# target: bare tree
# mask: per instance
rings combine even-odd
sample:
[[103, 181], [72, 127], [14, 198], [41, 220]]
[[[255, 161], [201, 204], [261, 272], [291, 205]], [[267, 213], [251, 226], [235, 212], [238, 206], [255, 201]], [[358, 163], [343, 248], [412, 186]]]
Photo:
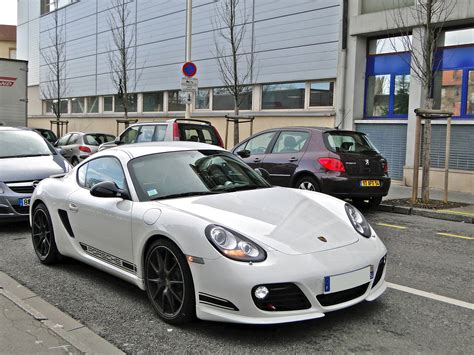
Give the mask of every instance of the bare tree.
[[[129, 0], [112, 0], [112, 6], [109, 11], [108, 22], [112, 35], [112, 41], [113, 47], [109, 49], [108, 58], [111, 74], [111, 78], [117, 90], [119, 101], [120, 99], [124, 112], [124, 119], [128, 121], [128, 114], [132, 99], [130, 95], [130, 75], [135, 63], [136, 52], [134, 47], [135, 33], [134, 27], [131, 23], [131, 12]], [[136, 85], [133, 84], [132, 91]]]
[[246, 52], [243, 46], [248, 26], [251, 22], [250, 17], [246, 10], [245, 3], [240, 7], [240, 0], [221, 0], [216, 3], [215, 12], [216, 16], [213, 20], [215, 54], [217, 61], [219, 73], [226, 90], [233, 98], [234, 104], [234, 144], [239, 143], [239, 123], [238, 118], [243, 101], [250, 95], [249, 90], [249, 86], [255, 78], [254, 67], [255, 57], [253, 48], [255, 43], [251, 43], [252, 48], [248, 48]]
[[61, 135], [60, 128], [60, 120], [63, 112], [62, 107], [62, 103], [67, 95], [68, 89], [66, 81], [66, 57], [65, 38], [64, 23], [60, 23], [59, 13], [57, 4], [58, 0], [53, 0], [50, 4], [54, 10], [52, 15], [54, 26], [49, 33], [50, 46], [40, 51], [45, 65], [48, 69], [47, 80], [41, 87], [41, 91], [43, 98], [47, 99], [52, 108], [53, 113], [56, 117], [56, 133], [58, 137]]
[[[406, 7], [408, 1], [404, 0], [391, 0], [394, 10], [390, 11], [393, 23], [397, 29], [398, 34], [400, 35], [401, 47], [395, 40], [390, 39], [391, 46], [396, 51], [403, 51], [411, 54], [408, 64], [415, 79], [419, 81], [423, 90], [423, 109], [432, 110], [434, 105], [433, 94], [433, 89], [435, 74], [438, 69], [440, 64], [435, 55], [435, 51], [446, 22], [456, 6], [456, 0], [416, 0], [412, 6]], [[422, 199], [426, 204], [429, 200], [429, 175], [430, 153], [431, 122], [428, 118], [425, 122], [423, 136], [423, 167], [422, 190]], [[422, 35], [418, 38], [410, 36], [412, 27], [423, 27]], [[413, 43], [418, 40], [420, 43]]]

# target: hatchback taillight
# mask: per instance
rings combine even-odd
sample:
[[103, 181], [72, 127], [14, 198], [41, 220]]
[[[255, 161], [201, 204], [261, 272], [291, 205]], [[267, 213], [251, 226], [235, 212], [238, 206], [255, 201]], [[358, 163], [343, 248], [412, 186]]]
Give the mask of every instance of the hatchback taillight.
[[345, 172], [345, 168], [343, 164], [340, 160], [333, 158], [319, 158], [318, 160], [321, 165], [328, 170], [332, 171], [341, 172]]
[[89, 147], [85, 146], [79, 146], [79, 150], [86, 153], [91, 153], [91, 149]]
[[173, 125], [173, 140], [175, 141], [179, 141], [180, 139], [179, 128], [178, 123], [174, 122]]
[[383, 161], [383, 166], [384, 174], [388, 174], [388, 163], [387, 161]]

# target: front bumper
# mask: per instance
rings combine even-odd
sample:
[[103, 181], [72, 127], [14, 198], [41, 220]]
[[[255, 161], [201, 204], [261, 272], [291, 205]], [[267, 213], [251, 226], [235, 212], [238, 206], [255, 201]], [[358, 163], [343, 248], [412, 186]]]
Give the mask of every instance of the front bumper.
[[[382, 197], [387, 195], [391, 184], [391, 179], [386, 176], [331, 176], [321, 176], [320, 179], [322, 192], [341, 198], [355, 198]], [[361, 180], [380, 180], [380, 187], [361, 187]]]
[[18, 194], [11, 191], [6, 191], [0, 195], [0, 221], [28, 220], [29, 214], [29, 207], [23, 207], [19, 205], [19, 200], [23, 198], [31, 198], [31, 194]]
[[[323, 317], [325, 313], [349, 307], [365, 300], [372, 301], [381, 295], [386, 290], [385, 275], [385, 266], [376, 284], [373, 277], [364, 291], [356, 297], [333, 305], [323, 306], [318, 300], [317, 296], [324, 293], [325, 277], [343, 274], [364, 268], [373, 265], [375, 277], [381, 259], [386, 255], [386, 248], [376, 236], [344, 247], [316, 253], [301, 255], [287, 255], [274, 250], [267, 250], [268, 257], [265, 262], [252, 264], [233, 261], [223, 257], [212, 260], [205, 260], [205, 264], [190, 263], [195, 286], [196, 298], [196, 311], [198, 318], [206, 320], [253, 324], [272, 324], [299, 321]], [[252, 298], [252, 290], [256, 285], [274, 284], [278, 283], [293, 283], [299, 288], [310, 303], [309, 308], [289, 311], [269, 311], [259, 309]], [[210, 298], [218, 301], [209, 301]]]

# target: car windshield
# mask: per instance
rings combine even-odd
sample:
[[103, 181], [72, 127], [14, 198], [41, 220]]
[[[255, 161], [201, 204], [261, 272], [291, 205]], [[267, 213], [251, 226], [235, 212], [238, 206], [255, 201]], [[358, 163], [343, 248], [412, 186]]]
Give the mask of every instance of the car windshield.
[[88, 134], [84, 135], [84, 142], [86, 145], [97, 146], [104, 143], [113, 141], [116, 138], [112, 135], [102, 134]]
[[24, 130], [12, 131], [0, 131], [0, 159], [5, 158], [27, 157], [40, 156], [46, 156], [56, 154], [54, 150], [45, 140], [41, 135], [36, 132]]
[[199, 150], [161, 153], [144, 156], [131, 160], [128, 166], [135, 187], [140, 200], [145, 201], [190, 196], [224, 193], [233, 191], [266, 188], [271, 186], [256, 172], [235, 156], [225, 151], [211, 150]]
[[333, 151], [343, 153], [378, 153], [378, 151], [365, 134], [363, 134], [356, 132], [333, 131], [324, 133], [324, 140], [327, 148]]

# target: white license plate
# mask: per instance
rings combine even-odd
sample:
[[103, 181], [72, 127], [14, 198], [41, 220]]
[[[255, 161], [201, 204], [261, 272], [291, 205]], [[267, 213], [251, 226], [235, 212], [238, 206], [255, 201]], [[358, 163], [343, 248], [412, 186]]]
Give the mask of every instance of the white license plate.
[[21, 198], [23, 199], [19, 199], [19, 205], [22, 207], [26, 207], [30, 206], [30, 198]]
[[356, 287], [369, 282], [373, 277], [373, 266], [369, 266], [352, 272], [331, 276], [326, 276], [324, 279], [324, 294], [332, 293]]

